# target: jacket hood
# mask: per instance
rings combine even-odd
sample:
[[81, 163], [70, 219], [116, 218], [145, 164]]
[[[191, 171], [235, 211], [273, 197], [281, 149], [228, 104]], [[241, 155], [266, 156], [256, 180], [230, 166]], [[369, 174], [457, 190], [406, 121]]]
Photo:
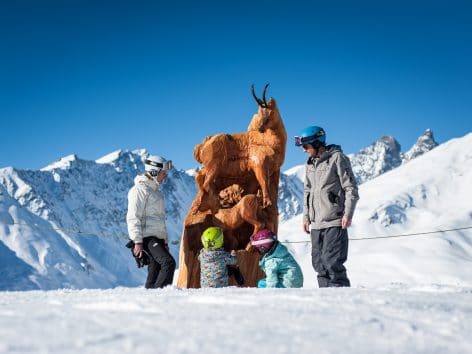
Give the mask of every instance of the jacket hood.
[[326, 146], [326, 151], [322, 153], [320, 157], [319, 158], [319, 163], [328, 159], [335, 154], [343, 152], [341, 146], [339, 145], [332, 144]]
[[342, 153], [343, 151], [340, 145], [330, 144], [325, 147], [325, 152], [323, 152], [319, 158], [315, 157], [309, 157], [307, 161], [307, 164], [314, 164], [317, 159], [318, 163], [322, 162], [328, 159], [332, 156], [337, 153]]
[[332, 154], [335, 152], [340, 152], [342, 153], [343, 151], [340, 145], [331, 144], [326, 146], [326, 152]]

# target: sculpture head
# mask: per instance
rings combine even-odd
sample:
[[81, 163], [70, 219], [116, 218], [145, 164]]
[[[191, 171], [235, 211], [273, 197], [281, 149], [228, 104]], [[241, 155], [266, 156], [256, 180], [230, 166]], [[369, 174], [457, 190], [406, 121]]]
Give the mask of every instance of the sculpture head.
[[266, 84], [263, 90], [262, 99], [258, 98], [254, 90], [254, 85], [251, 86], [251, 92], [259, 107], [257, 113], [253, 117], [249, 125], [248, 130], [256, 130], [262, 132], [266, 131], [268, 129], [278, 129], [281, 124], [282, 124], [282, 120], [275, 100], [272, 97], [267, 103], [266, 96], [266, 91], [269, 84]]

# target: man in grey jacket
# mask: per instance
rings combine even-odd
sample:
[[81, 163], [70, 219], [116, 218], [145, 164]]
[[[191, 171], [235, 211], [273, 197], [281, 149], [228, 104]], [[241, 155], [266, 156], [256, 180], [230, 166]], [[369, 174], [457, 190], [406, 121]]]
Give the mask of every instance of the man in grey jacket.
[[134, 253], [136, 257], [141, 258], [143, 251], [147, 253], [150, 259], [148, 267], [148, 274], [145, 286], [147, 288], [161, 288], [172, 283], [176, 264], [175, 260], [169, 252], [168, 247], [167, 233], [165, 221], [165, 213], [164, 198], [162, 193], [159, 188], [165, 179], [169, 170], [172, 168], [172, 163], [159, 156], [149, 156], [145, 161], [145, 171], [144, 175], [138, 175], [134, 181], [134, 186], [129, 190], [128, 197], [127, 226], [130, 239], [134, 241]]
[[315, 270], [318, 274], [318, 281], [319, 287], [329, 287], [350, 286], [350, 282], [347, 276], [344, 263], [347, 259], [348, 249], [348, 234], [347, 229], [351, 224], [356, 204], [359, 198], [357, 186], [349, 159], [342, 151], [341, 147], [337, 145], [326, 145], [326, 134], [322, 127], [310, 126], [303, 130], [300, 135], [295, 137], [295, 146], [302, 146], [304, 150], [309, 156], [306, 165], [304, 188], [303, 230], [309, 234], [311, 228], [312, 254], [312, 263]]

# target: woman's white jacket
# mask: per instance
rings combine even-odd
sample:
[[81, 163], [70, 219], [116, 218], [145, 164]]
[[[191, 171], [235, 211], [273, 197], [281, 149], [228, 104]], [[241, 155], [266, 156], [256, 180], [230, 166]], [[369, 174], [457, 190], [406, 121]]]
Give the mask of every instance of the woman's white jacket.
[[159, 183], [153, 179], [149, 178], [145, 175], [137, 175], [134, 180], [134, 185], [130, 190], [128, 194], [128, 201], [127, 222], [129, 237], [136, 243], [141, 243], [144, 237], [150, 236], [154, 236], [164, 239], [167, 244], [167, 234], [165, 222], [165, 210], [163, 194], [159, 189]]

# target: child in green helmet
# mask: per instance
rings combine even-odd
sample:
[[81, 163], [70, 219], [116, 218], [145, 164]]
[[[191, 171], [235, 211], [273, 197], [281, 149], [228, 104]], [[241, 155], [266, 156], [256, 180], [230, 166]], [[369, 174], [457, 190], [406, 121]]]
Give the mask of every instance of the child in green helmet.
[[198, 256], [200, 263], [200, 284], [202, 288], [210, 287], [214, 288], [225, 287], [229, 285], [228, 274], [228, 265], [235, 265], [237, 261], [236, 251], [232, 250], [231, 253], [227, 252], [223, 247], [224, 235], [220, 227], [209, 227], [202, 234], [201, 239], [203, 246]]

